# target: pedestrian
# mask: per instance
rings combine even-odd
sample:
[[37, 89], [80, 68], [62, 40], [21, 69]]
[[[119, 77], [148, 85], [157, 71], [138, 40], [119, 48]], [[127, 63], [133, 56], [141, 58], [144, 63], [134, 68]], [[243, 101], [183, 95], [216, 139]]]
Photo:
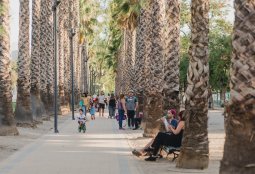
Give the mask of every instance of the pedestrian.
[[119, 123], [119, 128], [120, 130], [124, 130], [123, 126], [122, 128], [122, 123], [124, 116], [127, 112], [126, 107], [125, 98], [124, 94], [121, 94], [119, 99], [118, 102], [118, 109], [119, 121], [118, 119]]
[[95, 120], [95, 115], [96, 109], [95, 105], [96, 107], [96, 103], [93, 103], [90, 109], [91, 119], [91, 120]]
[[109, 118], [114, 118], [115, 114], [116, 106], [116, 100], [114, 94], [111, 94], [109, 101]]
[[136, 112], [136, 111], [138, 107], [138, 101], [136, 97], [135, 98], [134, 93], [131, 89], [128, 94], [128, 98], [127, 96], [126, 101], [127, 114], [128, 120], [128, 127], [131, 129], [136, 128], [134, 127], [135, 123], [134, 117]]
[[84, 115], [86, 116], [87, 111], [89, 111], [90, 103], [90, 98], [89, 98], [87, 93], [84, 93], [83, 103], [83, 107]]
[[103, 91], [102, 90], [98, 98], [99, 106], [99, 118], [100, 116], [103, 117], [104, 116], [105, 102], [105, 96]]

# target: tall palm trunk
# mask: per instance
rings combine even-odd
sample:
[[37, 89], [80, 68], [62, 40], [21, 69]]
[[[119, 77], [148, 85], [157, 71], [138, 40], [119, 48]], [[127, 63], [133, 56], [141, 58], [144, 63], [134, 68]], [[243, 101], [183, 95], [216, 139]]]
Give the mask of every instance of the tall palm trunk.
[[[63, 33], [63, 40], [62, 47], [64, 47], [59, 49], [63, 49], [63, 58], [64, 64], [63, 71], [65, 75], [63, 76], [64, 84], [63, 89], [64, 87], [64, 102], [63, 104], [61, 100], [61, 110], [66, 113], [70, 111], [70, 104], [69, 106], [70, 100], [70, 65], [69, 46], [69, 27], [69, 1], [67, 0], [63, 0], [63, 2], [61, 2], [61, 7], [62, 7], [61, 11], [63, 12], [63, 15], [61, 19], [59, 20], [63, 21], [63, 25], [61, 29]], [[62, 93], [61, 89], [60, 91], [60, 95]], [[61, 40], [62, 42], [62, 39]]]
[[18, 63], [18, 82], [17, 101], [15, 113], [15, 117], [18, 123], [32, 125], [33, 123], [33, 119], [31, 103], [31, 99], [30, 90], [31, 86], [30, 81], [30, 65], [29, 44], [29, 40], [30, 42], [29, 35], [29, 15], [29, 0], [22, 0], [24, 1], [20, 1], [20, 5], [19, 36], [19, 41], [18, 46], [19, 44]]
[[0, 3], [2, 10], [0, 14], [0, 25], [2, 29], [3, 33], [0, 34], [0, 50], [1, 48], [0, 55], [0, 103], [0, 136], [7, 135], [18, 135], [18, 131], [15, 123], [12, 105], [12, 93], [11, 89], [12, 89], [11, 85], [10, 61], [9, 57], [10, 53], [10, 48], [9, 27], [9, 0], [1, 0]]
[[[65, 74], [64, 81], [64, 86], [65, 96], [64, 94], [65, 100], [65, 108], [69, 110], [70, 112], [70, 99], [71, 101], [70, 94], [71, 90], [70, 75], [70, 49], [69, 51], [70, 46], [68, 45], [70, 45], [69, 40], [69, 32], [66, 30], [64, 33], [64, 43], [67, 43], [64, 46], [64, 59], [65, 63], [64, 70]], [[69, 24], [66, 24], [66, 28], [68, 25]]]
[[117, 68], [115, 74], [116, 75], [115, 80], [115, 94], [118, 95], [120, 94], [121, 88], [121, 82], [120, 84], [121, 80], [121, 71], [122, 73], [121, 68], [121, 47], [117, 53]]
[[128, 49], [129, 51], [129, 44], [131, 44], [131, 42], [132, 38], [131, 40], [132, 35], [129, 29], [125, 28], [127, 29], [124, 29], [124, 33], [123, 46], [124, 48], [123, 57], [124, 55], [123, 60], [123, 71], [122, 69], [123, 73], [123, 93], [126, 94], [128, 93], [129, 87], [129, 75], [128, 73], [129, 69], [127, 69], [131, 66], [128, 64], [132, 64], [130, 62], [130, 58], [131, 58]]
[[82, 85], [84, 89], [83, 91], [84, 93], [88, 93], [89, 89], [88, 88], [88, 82], [87, 84], [88, 78], [88, 61], [87, 63], [88, 59], [87, 50], [87, 44], [85, 40], [82, 47], [81, 56], [81, 70], [82, 74], [81, 72], [82, 83], [80, 88], [82, 89]]
[[66, 15], [66, 2], [68, 1], [65, 1], [61, 2], [58, 13], [59, 13], [58, 21], [59, 25], [59, 34], [58, 32], [59, 40], [59, 65], [58, 69], [59, 73], [58, 79], [59, 77], [59, 97], [58, 101], [60, 102], [59, 110], [59, 114], [64, 115], [68, 113], [69, 111], [70, 110], [66, 107], [65, 96], [65, 92], [64, 88], [65, 82], [65, 65], [66, 67], [65, 60], [65, 56], [67, 53], [65, 50], [65, 44], [66, 46], [65, 38], [65, 34], [66, 30], [67, 30], [65, 26]]
[[153, 0], [150, 7], [152, 11], [151, 16], [152, 23], [151, 28], [152, 26], [151, 39], [151, 52], [149, 52], [148, 60], [146, 60], [146, 68], [149, 88], [145, 87], [145, 103], [144, 114], [146, 115], [146, 119], [144, 132], [144, 136], [154, 136], [158, 131], [159, 126], [156, 121], [162, 114], [162, 108], [163, 100], [162, 96], [163, 86], [163, 47], [162, 43], [163, 33], [163, 10], [164, 0]]
[[165, 43], [164, 70], [164, 88], [163, 92], [164, 100], [164, 111], [167, 111], [169, 109], [175, 109], [179, 110], [179, 103], [180, 105], [179, 96], [179, 63], [180, 57], [179, 53], [180, 49], [180, 7], [179, 0], [172, 0], [170, 1], [165, 1], [166, 3], [166, 17], [165, 15], [166, 21]]
[[[47, 35], [46, 28], [47, 30], [46, 24], [47, 20], [46, 13], [47, 3], [46, 5], [45, 1], [41, 0], [40, 20], [40, 93], [41, 99], [44, 105], [46, 112], [46, 114], [49, 115], [48, 112], [47, 87], [47, 78], [46, 74], [47, 70], [47, 63], [46, 59], [47, 55], [46, 50], [45, 48], [47, 47], [46, 40]], [[49, 116], [45, 116], [47, 117]]]
[[[75, 97], [75, 104], [79, 104], [78, 103], [80, 96], [80, 90], [79, 86], [80, 80], [80, 67], [79, 50], [80, 50], [79, 45], [79, 35], [77, 30], [76, 33], [76, 34], [73, 39], [73, 47], [74, 65], [74, 79]], [[73, 7], [72, 12], [72, 18], [73, 26], [75, 29], [79, 27], [79, 0], [72, 0]]]
[[126, 29], [126, 38], [125, 42], [127, 50], [126, 51], [126, 56], [125, 65], [126, 63], [125, 70], [125, 79], [124, 79], [126, 83], [125, 94], [127, 94], [129, 90], [133, 90], [132, 83], [132, 81], [134, 77], [134, 71], [133, 67], [134, 63], [134, 51], [133, 51], [135, 47], [134, 48], [135, 43], [134, 45], [135, 36], [134, 38], [135, 32], [130, 29]]
[[45, 25], [46, 25], [46, 30], [47, 34], [46, 39], [46, 43], [47, 47], [45, 48], [46, 50], [47, 72], [46, 74], [47, 78], [47, 95], [48, 111], [50, 115], [53, 115], [54, 113], [54, 63], [53, 36], [53, 29], [52, 10], [51, 5], [52, 7], [52, 1], [50, 0], [46, 0], [47, 8], [45, 9], [46, 11], [46, 15], [47, 21]]
[[120, 81], [119, 79], [120, 85], [120, 89], [119, 94], [122, 93], [124, 93], [126, 84], [125, 83], [125, 79], [124, 81], [125, 77], [125, 54], [126, 50], [125, 43], [124, 39], [126, 38], [123, 38], [121, 49], [120, 49], [121, 51], [119, 60], [120, 64], [120, 72], [119, 70], [120, 76]]
[[255, 164], [254, 166], [255, 158], [255, 118], [255, 57], [254, 59], [255, 51], [254, 47], [255, 41], [255, 25], [254, 21], [255, 17], [255, 2], [248, 0], [241, 1], [239, 0], [235, 0], [235, 18], [233, 38], [232, 44], [233, 48], [231, 71], [231, 78], [230, 83], [231, 93], [231, 97], [228, 107], [227, 105], [226, 130], [226, 137], [223, 158], [221, 162], [220, 173], [225, 174], [241, 173], [246, 174], [255, 174]]
[[41, 0], [33, 0], [32, 9], [32, 35], [31, 54], [31, 94], [32, 108], [34, 119], [34, 120], [38, 121], [42, 121], [42, 116], [45, 112], [44, 106], [41, 100], [40, 93], [40, 65], [41, 63], [40, 54], [40, 10]]
[[144, 72], [146, 57], [147, 59], [146, 52], [146, 40], [149, 27], [149, 26], [148, 22], [151, 21], [147, 18], [150, 18], [149, 14], [147, 9], [141, 9], [140, 15], [138, 21], [137, 33], [136, 40], [136, 50], [135, 69], [135, 83], [134, 83], [136, 91], [136, 94], [138, 98], [139, 104], [138, 112], [143, 112], [144, 104], [144, 97], [145, 77], [145, 72]]
[[208, 115], [208, 96], [209, 74], [208, 54], [209, 32], [209, 0], [192, 0], [191, 12], [192, 16], [191, 27], [192, 25], [191, 36], [191, 45], [189, 53], [190, 53], [190, 62], [189, 64], [187, 82], [188, 80], [188, 86], [185, 94], [186, 98], [185, 129], [183, 137], [181, 152], [177, 163], [177, 167], [184, 168], [203, 169], [208, 167], [209, 158], [207, 122], [208, 120], [207, 113]]

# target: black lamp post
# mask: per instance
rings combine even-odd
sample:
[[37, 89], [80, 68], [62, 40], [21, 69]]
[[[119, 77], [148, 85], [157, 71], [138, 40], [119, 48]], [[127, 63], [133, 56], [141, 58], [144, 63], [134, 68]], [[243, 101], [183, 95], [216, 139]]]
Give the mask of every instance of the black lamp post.
[[72, 109], [72, 120], [75, 120], [74, 113], [74, 66], [73, 68], [74, 64], [74, 59], [73, 61], [74, 57], [73, 44], [73, 37], [74, 37], [76, 33], [74, 28], [71, 28], [69, 33], [70, 45], [70, 54], [71, 70], [71, 85], [72, 95], [71, 99]]
[[58, 103], [57, 104], [58, 90], [58, 85], [57, 76], [58, 78], [57, 69], [57, 65], [58, 61], [57, 59], [58, 57], [57, 52], [58, 54], [57, 47], [57, 8], [61, 1], [59, 0], [53, 0], [53, 4], [52, 9], [53, 13], [54, 31], [53, 30], [54, 38], [54, 132], [56, 133], [60, 132], [58, 130], [58, 120], [57, 122], [58, 116], [58, 111], [57, 107]]

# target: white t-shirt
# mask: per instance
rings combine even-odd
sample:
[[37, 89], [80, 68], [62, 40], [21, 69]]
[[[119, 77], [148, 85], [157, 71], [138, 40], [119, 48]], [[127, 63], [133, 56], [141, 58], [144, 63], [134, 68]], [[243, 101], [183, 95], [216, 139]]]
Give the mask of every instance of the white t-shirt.
[[83, 113], [82, 115], [78, 114], [77, 115], [78, 122], [79, 121], [83, 123], [85, 123], [87, 119], [85, 115]]
[[103, 95], [101, 95], [97, 98], [99, 99], [99, 103], [104, 104], [104, 102], [105, 96]]

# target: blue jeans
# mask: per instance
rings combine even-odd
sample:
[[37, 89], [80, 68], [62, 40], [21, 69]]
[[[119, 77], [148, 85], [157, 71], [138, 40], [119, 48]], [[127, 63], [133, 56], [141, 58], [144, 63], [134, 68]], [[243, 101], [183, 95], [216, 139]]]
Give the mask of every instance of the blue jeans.
[[111, 118], [115, 116], [115, 107], [109, 106], [109, 115]]
[[119, 113], [119, 128], [122, 128], [122, 123], [124, 116], [124, 110], [120, 110], [118, 111]]

